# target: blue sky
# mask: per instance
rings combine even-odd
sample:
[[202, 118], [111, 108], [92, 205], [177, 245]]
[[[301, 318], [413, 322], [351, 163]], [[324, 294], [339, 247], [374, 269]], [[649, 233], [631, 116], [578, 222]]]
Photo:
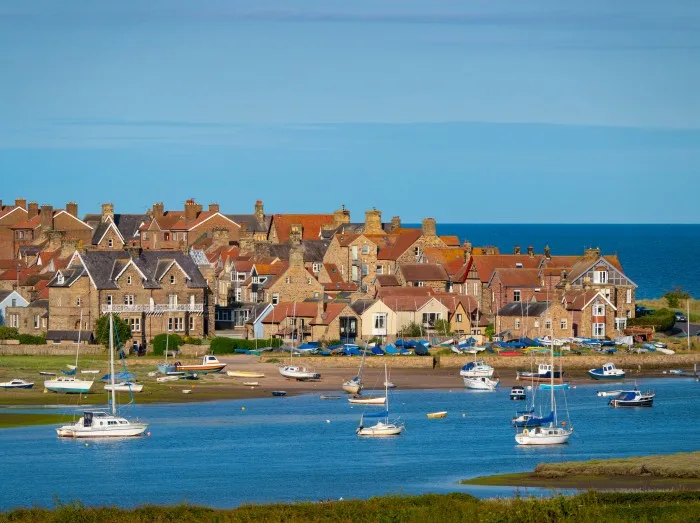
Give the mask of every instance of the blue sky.
[[497, 1], [326, 0], [186, 1], [181, 0], [104, 2], [0, 0], [0, 192], [5, 202], [20, 197], [61, 206], [76, 199], [82, 212], [98, 211], [100, 202], [113, 201], [118, 212], [139, 212], [158, 200], [179, 209], [186, 198], [219, 202], [227, 212], [249, 212], [260, 197], [269, 212], [329, 212], [344, 203], [358, 220], [374, 205], [388, 217], [399, 213], [407, 223], [431, 214], [441, 222], [616, 223], [700, 223], [700, 149], [700, 2], [693, 0], [668, 3], [649, 0], [568, 2], [561, 0]]

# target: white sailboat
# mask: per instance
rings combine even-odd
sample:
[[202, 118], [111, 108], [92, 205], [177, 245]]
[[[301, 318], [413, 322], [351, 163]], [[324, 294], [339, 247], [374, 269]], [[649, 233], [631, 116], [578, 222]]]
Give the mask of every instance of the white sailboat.
[[359, 394], [362, 389], [362, 381], [364, 366], [365, 359], [367, 350], [363, 351], [363, 352], [359, 369], [357, 375], [351, 379], [344, 382], [342, 386], [342, 389], [347, 392], [353, 394]]
[[55, 377], [44, 381], [44, 386], [46, 390], [59, 393], [76, 393], [80, 394], [89, 392], [95, 380], [89, 380], [77, 379], [75, 376], [77, 372], [80, 343], [80, 339], [82, 324], [82, 309], [80, 316], [80, 327], [78, 331], [78, 343], [76, 349], [76, 361], [74, 366], [69, 365], [69, 368], [72, 367], [69, 375]]
[[[358, 436], [369, 437], [386, 437], [397, 436], [401, 434], [405, 427], [403, 423], [398, 423], [398, 421], [390, 422], [389, 417], [389, 406], [388, 389], [386, 386], [388, 379], [387, 367], [385, 363], [385, 391], [386, 410], [378, 413], [363, 414], [361, 418], [359, 427], [355, 430]], [[362, 424], [365, 417], [372, 418], [384, 418], [372, 426], [366, 427]]]
[[109, 342], [110, 362], [111, 406], [110, 410], [97, 410], [85, 411], [78, 421], [72, 424], [65, 425], [56, 429], [58, 437], [75, 438], [97, 438], [141, 436], [147, 428], [147, 424], [130, 421], [123, 417], [118, 416], [116, 410], [116, 401], [114, 375], [114, 346], [113, 342], [114, 336], [113, 316], [109, 315], [109, 322], [110, 344]]
[[500, 383], [500, 378], [493, 379], [486, 377], [464, 377], [463, 380], [466, 388], [477, 390], [495, 391], [498, 387]]
[[[569, 438], [573, 432], [573, 427], [566, 428], [566, 421], [562, 422], [562, 426], [560, 428], [557, 423], [557, 411], [555, 399], [554, 372], [550, 372], [550, 401], [552, 412], [552, 419], [549, 423], [549, 426], [540, 426], [533, 428], [525, 428], [520, 432], [516, 433], [515, 437], [516, 441], [519, 445], [550, 445], [567, 443]], [[550, 344], [551, 365], [551, 369], [554, 369], [554, 348], [555, 344]], [[553, 330], [553, 318], [550, 322], [552, 331], [550, 339], [554, 339]]]
[[[320, 379], [321, 374], [305, 367], [293, 365], [294, 341], [294, 333], [292, 333], [292, 346], [290, 349], [290, 364], [280, 367], [279, 371], [282, 376], [289, 379], [295, 379], [298, 381], [303, 381]], [[295, 312], [296, 306], [296, 301], [294, 304], [294, 319], [296, 320]]]

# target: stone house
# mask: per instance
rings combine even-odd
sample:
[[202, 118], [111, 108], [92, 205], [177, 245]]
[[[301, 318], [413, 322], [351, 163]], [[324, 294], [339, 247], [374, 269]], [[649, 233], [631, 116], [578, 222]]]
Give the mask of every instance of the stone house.
[[[395, 274], [399, 264], [409, 264], [422, 263], [424, 259], [424, 252], [426, 248], [444, 248], [448, 247], [447, 243], [436, 234], [436, 221], [432, 218], [427, 218], [422, 221], [422, 229], [398, 229], [392, 233], [392, 244], [381, 249], [378, 258], [384, 267], [384, 274]], [[445, 237], [449, 243], [453, 244], [453, 237]]]
[[90, 249], [113, 250], [122, 250], [128, 248], [141, 247], [140, 229], [151, 218], [146, 214], [115, 214], [113, 203], [102, 203], [101, 214], [88, 214], [82, 219], [94, 229]]
[[312, 330], [311, 324], [318, 314], [318, 307], [316, 302], [280, 302], [264, 316], [261, 322], [263, 327], [263, 338], [279, 338], [301, 342], [311, 340]]
[[49, 284], [49, 331], [85, 330], [93, 331], [97, 320], [101, 314], [116, 313], [131, 325], [132, 340], [141, 345], [161, 333], [171, 332], [186, 336], [200, 337], [208, 334], [211, 308], [208, 303], [208, 286], [197, 266], [188, 254], [176, 251], [143, 251], [137, 256], [124, 251], [96, 251], [76, 252], [65, 269], [59, 270]]
[[313, 341], [324, 341], [339, 340], [343, 343], [354, 343], [361, 330], [361, 318], [348, 303], [340, 302], [331, 302], [317, 301], [317, 315], [311, 324]]
[[428, 263], [408, 264], [404, 263], [399, 265], [396, 275], [401, 285], [409, 287], [428, 287], [437, 292], [449, 292], [453, 289], [450, 284], [449, 278], [443, 266], [439, 264]]
[[518, 268], [496, 268], [493, 272], [488, 284], [488, 289], [495, 303], [495, 307], [498, 309], [509, 303], [522, 301], [527, 302], [538, 299], [542, 294], [546, 294], [549, 290], [551, 299], [554, 299], [553, 289], [548, 288], [541, 269], [536, 268], [532, 269]]
[[47, 205], [38, 206], [35, 202], [30, 202], [27, 211], [27, 216], [25, 220], [14, 224], [10, 228], [14, 233], [13, 255], [20, 253], [20, 247], [28, 244], [37, 245], [45, 243], [47, 240], [54, 245], [69, 244], [74, 248], [81, 248], [90, 245], [94, 231], [92, 227], [78, 217], [78, 205], [74, 202], [67, 203], [65, 209], [54, 210], [53, 206]]
[[290, 251], [289, 264], [271, 279], [264, 282], [262, 289], [254, 292], [264, 292], [263, 300], [275, 305], [281, 302], [302, 302], [307, 299], [323, 299], [324, 287], [304, 265], [304, 257], [303, 252], [299, 246], [294, 246]]
[[8, 326], [13, 326], [17, 328], [21, 334], [28, 334], [38, 336], [46, 333], [48, 328], [48, 299], [37, 299], [25, 306], [8, 306], [5, 310], [5, 315], [9, 318], [8, 322]]
[[618, 337], [623, 335], [627, 320], [627, 315], [621, 315], [621, 311], [611, 302], [601, 290], [590, 289], [570, 290], [565, 293], [562, 299], [562, 303], [571, 316], [571, 335], [575, 337], [581, 337], [601, 339]]
[[572, 322], [570, 313], [557, 301], [544, 302], [532, 301], [509, 302], [498, 310], [495, 319], [495, 332], [507, 339], [518, 339], [522, 337], [527, 337], [533, 339], [545, 336], [550, 336], [553, 328], [554, 338], [570, 337], [572, 332]]
[[20, 293], [15, 290], [0, 290], [0, 325], [18, 328], [20, 327], [20, 319], [19, 314], [15, 313], [10, 317], [7, 312], [7, 308], [24, 308], [29, 305], [29, 301], [23, 297]]
[[17, 251], [15, 249], [15, 232], [10, 228], [18, 223], [26, 221], [28, 216], [26, 199], [16, 199], [14, 205], [4, 205], [0, 199], [0, 259], [9, 259], [15, 257]]
[[240, 225], [239, 238], [241, 249], [243, 251], [242, 241], [244, 237], [251, 243], [258, 242], [267, 242], [273, 217], [265, 214], [262, 200], [256, 200], [253, 214], [226, 214], [227, 218]]
[[[433, 296], [385, 296], [370, 303], [363, 301], [353, 303], [353, 309], [361, 316], [362, 336], [369, 338], [374, 337], [393, 338], [397, 336], [401, 329], [411, 323], [416, 323], [424, 329], [424, 337], [435, 333], [435, 321], [439, 319], [449, 319], [449, 313], [448, 308]], [[359, 306], [363, 307], [362, 313], [357, 310]]]

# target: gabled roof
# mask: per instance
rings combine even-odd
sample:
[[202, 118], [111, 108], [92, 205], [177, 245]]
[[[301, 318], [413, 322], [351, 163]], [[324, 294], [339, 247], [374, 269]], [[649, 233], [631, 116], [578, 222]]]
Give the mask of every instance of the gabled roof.
[[22, 213], [28, 214], [27, 210], [21, 207], [17, 206], [7, 206], [0, 209], [0, 220], [6, 217], [15, 212], [24, 212]]
[[361, 315], [374, 304], [378, 300], [370, 299], [359, 299], [354, 302], [350, 305], [353, 310], [359, 315]]
[[567, 309], [568, 310], [583, 310], [586, 308], [598, 297], [602, 298], [605, 302], [611, 306], [614, 311], [618, 309], [603, 295], [601, 291], [594, 289], [589, 289], [587, 290], [575, 290], [567, 291], [562, 298], [562, 301]]
[[460, 246], [460, 242], [458, 237], [454, 235], [448, 235], [446, 236], [439, 236], [440, 239], [449, 247], [458, 247]]
[[[311, 324], [318, 325], [328, 325], [344, 311], [349, 306], [347, 303], [331, 302], [326, 304], [325, 305], [325, 310], [322, 314], [320, 318], [318, 318], [318, 311], [317, 312], [317, 316]], [[355, 312], [353, 309], [353, 313]]]
[[498, 316], [511, 317], [538, 317], [545, 313], [550, 308], [551, 302], [540, 302], [532, 301], [526, 302], [520, 301], [522, 302], [511, 302], [502, 307], [497, 313]]
[[199, 213], [196, 219], [192, 221], [187, 224], [188, 230], [191, 230], [211, 219], [215, 217], [220, 217], [229, 222], [234, 226], [240, 228], [240, 224], [231, 218], [218, 212], [203, 211]]
[[465, 265], [465, 249], [452, 247], [447, 248], [433, 247], [425, 247], [423, 251], [423, 258], [426, 263], [438, 263], [443, 266], [449, 275], [453, 275], [459, 272]]
[[279, 323], [287, 318], [299, 317], [310, 318], [316, 318], [318, 307], [316, 302], [280, 302], [263, 318], [262, 323]]
[[277, 234], [278, 242], [282, 243], [289, 240], [291, 225], [298, 224], [302, 226], [302, 240], [312, 240], [321, 238], [321, 229], [325, 226], [331, 226], [334, 222], [334, 214], [273, 214], [272, 223], [275, 228]]
[[377, 258], [380, 260], [396, 260], [410, 248], [422, 235], [422, 229], [402, 229], [400, 233], [391, 235], [395, 240], [392, 245], [380, 249]]
[[[301, 248], [303, 252], [305, 262], [320, 263], [322, 262], [331, 240], [322, 239], [320, 240], [302, 240], [301, 244]], [[288, 259], [289, 257], [291, 246], [289, 243], [281, 243], [279, 244], [273, 244], [266, 246], [270, 256], [282, 259]]]
[[23, 220], [16, 223], [9, 228], [13, 230], [26, 229], [34, 229], [38, 228], [41, 224], [41, 219], [40, 215], [37, 215], [32, 218]]
[[601, 256], [594, 258], [588, 258], [582, 257], [577, 263], [572, 266], [568, 275], [568, 278], [570, 282], [574, 283], [587, 272], [598, 265], [604, 265], [610, 270], [616, 271], [625, 276], [636, 288], [636, 284], [623, 273], [621, 267], [619, 260], [616, 255], [611, 256]]
[[92, 238], [92, 243], [95, 245], [99, 245], [102, 241], [107, 233], [110, 229], [114, 231], [118, 236], [122, 243], [122, 244], [126, 244], [125, 239], [121, 232], [113, 221], [109, 218], [95, 227], [95, 232]]
[[531, 269], [519, 268], [515, 269], [509, 268], [499, 268], [495, 269], [489, 282], [489, 286], [493, 283], [494, 279], [499, 278], [500, 284], [506, 287], [514, 287], [539, 288], [543, 286], [539, 274], [539, 269]]
[[475, 297], [448, 293], [441, 293], [437, 294], [432, 294], [435, 298], [448, 308], [448, 309], [452, 314], [457, 307], [458, 304], [461, 304], [465, 311], [470, 314], [477, 310], [478, 306], [478, 303]]
[[[137, 237], [139, 232], [139, 228], [146, 223], [151, 221], [147, 214], [114, 214], [113, 222], [116, 226], [123, 239], [127, 240]], [[84, 217], [84, 221], [92, 226], [94, 230], [92, 241], [93, 244], [97, 244], [97, 240], [103, 236], [107, 221], [103, 221], [101, 214], [89, 214]]]
[[433, 296], [385, 296], [381, 298], [381, 301], [389, 308], [396, 312], [405, 311], [410, 312], [414, 312], [418, 311], [431, 301], [433, 300]]
[[447, 281], [449, 277], [448, 276], [442, 265], [425, 263], [423, 264], [400, 264], [399, 269], [404, 278], [407, 282], [416, 281]]
[[395, 275], [376, 275], [376, 281], [380, 286], [384, 288], [389, 287], [402, 287], [398, 279]]
[[57, 288], [59, 287], [64, 288], [71, 287], [79, 278], [85, 274], [85, 269], [81, 265], [57, 271], [47, 286]]
[[19, 294], [16, 290], [0, 290], [0, 302], [2, 302], [6, 300], [11, 296], [15, 295], [16, 299], [20, 299], [21, 300], [26, 304], [28, 303], [26, 299]]
[[[532, 256], [525, 254], [514, 254], [502, 255], [472, 255], [470, 259], [470, 267], [474, 267], [478, 274], [479, 279], [485, 284], [490, 280], [495, 269], [502, 268], [537, 268], [541, 259], [536, 256]], [[522, 267], [517, 266], [521, 263]]]
[[74, 220], [80, 223], [86, 227], [90, 229], [94, 228], [89, 224], [65, 210], [61, 209], [54, 212], [53, 219], [54, 220], [60, 216], [64, 214], [68, 216]]

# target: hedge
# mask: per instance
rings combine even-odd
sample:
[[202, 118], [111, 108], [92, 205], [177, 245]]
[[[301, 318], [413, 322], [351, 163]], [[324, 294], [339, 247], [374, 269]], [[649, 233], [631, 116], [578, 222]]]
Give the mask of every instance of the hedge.
[[27, 334], [20, 334], [17, 339], [19, 340], [20, 344], [31, 345], [41, 345], [46, 344], [46, 340], [45, 335], [36, 336]]
[[153, 348], [153, 353], [157, 355], [162, 355], [164, 354], [167, 342], [168, 351], [176, 351], [184, 342], [183, 338], [177, 334], [159, 334], [153, 338], [151, 343]]
[[276, 348], [281, 346], [281, 339], [265, 339], [251, 340], [221, 337], [216, 337], [210, 341], [210, 354], [222, 354], [233, 353], [236, 349], [247, 350], [252, 350], [256, 348], [262, 348], [271, 347]]
[[672, 329], [675, 323], [674, 312], [666, 308], [663, 308], [653, 313], [653, 314], [640, 317], [628, 319], [627, 324], [629, 326], [651, 326], [655, 327], [657, 331], [668, 331]]

